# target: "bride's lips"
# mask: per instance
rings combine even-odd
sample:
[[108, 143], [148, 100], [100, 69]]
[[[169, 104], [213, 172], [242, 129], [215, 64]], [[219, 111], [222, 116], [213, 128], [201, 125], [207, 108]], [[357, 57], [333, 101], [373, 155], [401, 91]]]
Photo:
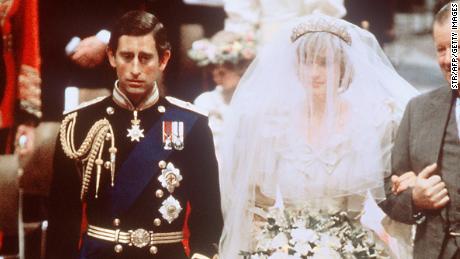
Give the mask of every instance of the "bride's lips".
[[324, 82], [313, 82], [312, 85], [314, 88], [318, 88], [324, 85]]

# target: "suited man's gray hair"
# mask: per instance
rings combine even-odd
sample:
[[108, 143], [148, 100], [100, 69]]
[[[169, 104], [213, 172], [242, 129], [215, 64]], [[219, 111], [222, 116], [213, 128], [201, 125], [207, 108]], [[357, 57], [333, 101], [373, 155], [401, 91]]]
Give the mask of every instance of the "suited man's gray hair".
[[449, 18], [450, 18], [451, 8], [451, 3], [455, 3], [459, 4], [460, 2], [460, 1], [450, 1], [444, 5], [435, 15], [434, 20], [435, 23], [442, 24]]

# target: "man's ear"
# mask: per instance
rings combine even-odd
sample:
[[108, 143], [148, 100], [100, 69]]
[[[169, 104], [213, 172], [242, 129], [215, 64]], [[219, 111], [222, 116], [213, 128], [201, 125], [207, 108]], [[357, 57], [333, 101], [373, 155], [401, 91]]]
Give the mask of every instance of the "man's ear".
[[110, 65], [114, 68], [116, 67], [115, 57], [115, 53], [113, 52], [111, 48], [107, 48], [107, 56], [109, 60]]
[[170, 50], [166, 50], [163, 54], [163, 55], [160, 61], [159, 67], [161, 71], [165, 71], [164, 70], [166, 67], [171, 56], [171, 52]]

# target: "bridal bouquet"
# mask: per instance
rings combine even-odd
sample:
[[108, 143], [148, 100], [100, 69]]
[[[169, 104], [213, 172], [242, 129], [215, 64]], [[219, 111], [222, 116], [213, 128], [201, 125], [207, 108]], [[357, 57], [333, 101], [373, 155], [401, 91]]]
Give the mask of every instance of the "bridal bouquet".
[[254, 251], [244, 251], [240, 254], [246, 259], [287, 259], [291, 258], [312, 259], [326, 258], [330, 259], [375, 258], [382, 258], [383, 247], [379, 247], [374, 241], [372, 234], [365, 229], [345, 212], [332, 212], [316, 211], [309, 209], [298, 210], [300, 209], [270, 208], [267, 215], [267, 220], [263, 225], [261, 230], [256, 237], [256, 246]]

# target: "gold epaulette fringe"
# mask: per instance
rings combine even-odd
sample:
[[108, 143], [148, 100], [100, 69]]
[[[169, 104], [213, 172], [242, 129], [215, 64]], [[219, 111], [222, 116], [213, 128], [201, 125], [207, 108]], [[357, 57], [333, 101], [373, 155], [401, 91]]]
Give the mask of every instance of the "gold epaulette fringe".
[[[83, 199], [88, 190], [94, 165], [96, 163], [96, 187], [95, 196], [97, 199], [101, 173], [103, 164], [111, 173], [111, 185], [114, 186], [115, 165], [117, 148], [115, 146], [115, 140], [112, 127], [108, 120], [104, 118], [95, 122], [87, 134], [82, 144], [77, 150], [74, 143], [74, 134], [77, 116], [77, 112], [73, 112], [65, 117], [61, 124], [60, 133], [60, 141], [65, 155], [71, 159], [75, 160], [79, 160], [83, 162], [83, 170], [81, 192], [81, 199]], [[102, 157], [105, 141], [110, 141], [111, 145], [108, 150], [110, 154], [110, 161], [104, 163]]]

